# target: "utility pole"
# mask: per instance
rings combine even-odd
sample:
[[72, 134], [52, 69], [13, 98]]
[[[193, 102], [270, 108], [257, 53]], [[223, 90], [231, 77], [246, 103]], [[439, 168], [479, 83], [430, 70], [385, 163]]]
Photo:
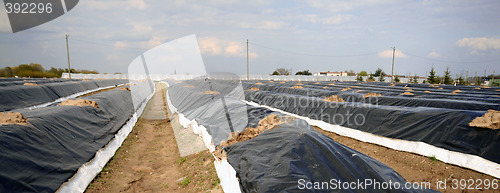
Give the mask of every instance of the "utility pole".
[[495, 71], [494, 69], [493, 74], [490, 85], [494, 83], [495, 77]]
[[249, 51], [248, 42], [248, 38], [246, 44], [247, 42], [247, 80], [249, 80]]
[[486, 81], [486, 70], [484, 70], [484, 75], [483, 82]]
[[477, 81], [477, 72], [475, 72], [474, 82], [475, 81], [474, 83], [478, 82]]
[[468, 81], [468, 69], [466, 72], [466, 76], [465, 80], [466, 84]]
[[393, 82], [394, 76], [394, 65], [395, 51], [395, 45], [393, 48], [393, 57], [392, 64], [391, 79], [391, 84]]
[[68, 36], [66, 33], [66, 39], [67, 51], [68, 65], [69, 79], [71, 79], [71, 72], [70, 63], [69, 48], [68, 40]]

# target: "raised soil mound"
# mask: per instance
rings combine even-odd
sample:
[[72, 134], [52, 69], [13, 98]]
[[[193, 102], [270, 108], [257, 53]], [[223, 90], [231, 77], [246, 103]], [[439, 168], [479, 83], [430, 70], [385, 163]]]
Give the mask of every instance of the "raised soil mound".
[[201, 94], [205, 94], [216, 95], [221, 94], [217, 91], [204, 91], [206, 92], [202, 92]]
[[21, 113], [17, 112], [8, 112], [6, 113], [0, 112], [0, 125], [14, 124], [25, 125], [27, 121], [27, 117], [26, 119]]
[[333, 96], [329, 96], [321, 100], [324, 100], [322, 101], [333, 102], [345, 102], [344, 100], [336, 95], [331, 95]]
[[70, 100], [63, 101], [57, 106], [90, 106], [95, 108], [99, 108], [98, 104], [94, 101], [83, 99], [68, 99]]
[[182, 86], [185, 87], [190, 88], [194, 88], [194, 86], [192, 85], [184, 85], [186, 86]]
[[476, 118], [469, 123], [469, 126], [474, 127], [486, 128], [493, 129], [500, 129], [500, 111], [492, 110], [488, 110], [483, 116], [479, 117]]
[[292, 117], [282, 117], [282, 119], [278, 118], [276, 114], [272, 114], [268, 116], [259, 121], [258, 127], [254, 128], [250, 127], [246, 128], [243, 132], [237, 133], [232, 133], [233, 137], [228, 140], [221, 143], [220, 142], [220, 146], [225, 147], [226, 147], [233, 144], [244, 141], [254, 138], [265, 131], [272, 129], [276, 126], [280, 124], [288, 122], [294, 120], [294, 118]]
[[349, 87], [347, 87], [341, 90], [342, 91], [346, 91], [352, 89]]
[[33, 83], [27, 82], [22, 85], [36, 86], [38, 86], [40, 85]]
[[452, 91], [451, 94], [458, 94], [459, 92], [463, 92], [462, 91], [457, 89], [457, 90]]
[[304, 88], [301, 86], [293, 86], [292, 88], [296, 89], [299, 88]]
[[403, 93], [399, 94], [401, 95], [415, 95], [413, 93], [409, 92], [405, 92]]
[[248, 90], [256, 91], [259, 91], [261, 89], [253, 87]]
[[372, 92], [368, 93], [364, 95], [363, 94], [363, 98], [370, 97], [374, 97], [383, 96], [381, 94], [375, 93], [370, 93]]

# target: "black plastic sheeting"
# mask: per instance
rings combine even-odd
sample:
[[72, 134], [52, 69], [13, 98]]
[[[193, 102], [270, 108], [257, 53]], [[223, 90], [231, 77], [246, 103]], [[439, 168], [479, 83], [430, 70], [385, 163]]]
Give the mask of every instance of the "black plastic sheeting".
[[107, 144], [134, 113], [130, 92], [116, 89], [81, 98], [96, 101], [99, 106], [98, 109], [88, 106], [81, 107], [75, 106], [52, 106], [28, 110], [19, 110], [28, 120], [28, 125], [0, 125], [0, 163], [1, 167], [0, 174], [0, 192], [54, 192], [65, 182], [76, 173], [79, 168], [94, 157], [96, 152]]
[[[298, 120], [267, 131], [253, 139], [231, 145], [225, 148], [227, 152], [228, 160], [236, 171], [242, 192], [291, 192], [316, 191], [303, 189], [299, 181], [304, 179], [303, 183], [312, 182], [324, 182], [329, 183], [331, 179], [346, 182], [353, 182], [369, 180], [373, 182], [386, 183], [390, 182], [404, 185], [407, 181], [391, 168], [372, 158], [340, 144], [313, 129], [305, 121]], [[197, 123], [204, 126], [212, 137], [215, 146], [228, 139], [231, 132], [239, 132], [248, 127], [256, 127], [261, 119], [273, 113], [280, 117], [284, 115], [265, 108], [247, 105], [238, 98], [238, 84], [233, 81], [207, 80], [190, 80], [179, 83], [169, 82], [168, 96], [173, 106], [188, 119], [197, 121]], [[351, 189], [345, 190], [315, 190], [320, 192], [330, 191], [349, 192], [434, 192], [434, 190], [408, 189], [378, 189], [367, 185], [367, 190]], [[221, 93], [213, 95], [200, 94], [209, 90]], [[226, 105], [222, 104], [222, 100], [226, 101]], [[304, 184], [304, 188], [311, 187]]]
[[[200, 80], [202, 81], [185, 81], [185, 83], [181, 83], [170, 85], [168, 89], [169, 97], [172, 104], [178, 111], [183, 113], [185, 117], [191, 120], [196, 120], [200, 124], [205, 126], [208, 133], [212, 136], [214, 144], [217, 145], [221, 142], [229, 139], [231, 132], [242, 132], [246, 127], [248, 122], [247, 117], [247, 104], [231, 95], [234, 90], [238, 90], [238, 84], [234, 85], [230, 84], [226, 86], [217, 81], [210, 80], [210, 81]], [[212, 90], [221, 93], [219, 94], [203, 94], [203, 92]], [[240, 99], [243, 99], [243, 95], [241, 95]], [[241, 90], [241, 94], [243, 94], [243, 90]]]
[[[297, 82], [288, 82], [284, 83], [274, 82], [262, 82], [265, 84], [258, 84], [254, 81], [244, 81], [245, 91], [253, 87], [265, 91], [270, 91], [278, 93], [287, 93], [297, 95], [316, 97], [322, 98], [333, 95], [336, 95], [349, 102], [357, 102], [381, 105], [415, 107], [428, 107], [454, 109], [459, 109], [485, 111], [491, 109], [496, 110], [500, 110], [500, 101], [499, 92], [495, 90], [500, 88], [492, 88], [474, 89], [469, 87], [459, 86], [455, 88], [450, 88], [441, 90], [436, 88], [415, 84], [394, 86], [374, 84], [361, 84], [353, 82], [312, 82], [302, 82], [300, 86], [305, 87], [299, 89], [291, 87], [297, 86]], [[402, 92], [407, 92], [403, 86], [406, 86], [412, 89], [413, 96], [401, 96]], [[362, 96], [368, 93], [373, 93], [382, 94], [375, 99], [365, 98]], [[450, 93], [455, 90], [462, 90], [455, 95]], [[350, 90], [342, 91], [345, 88], [351, 88]]]
[[22, 85], [25, 83], [43, 84], [48, 83], [61, 82], [80, 81], [82, 80], [74, 79], [70, 79], [72, 80], [67, 79], [53, 78], [48, 79], [46, 78], [0, 78], [0, 86], [7, 86], [18, 85]]
[[[237, 143], [225, 148], [229, 162], [237, 172], [242, 192], [438, 192], [431, 189], [405, 189], [406, 180], [393, 169], [374, 159], [339, 143], [313, 129], [303, 121], [297, 121], [280, 125], [259, 135], [253, 139]], [[384, 186], [379, 184], [392, 182], [392, 186]], [[349, 187], [344, 185], [346, 183], [354, 183], [355, 185]], [[379, 185], [375, 185], [378, 181]]]
[[[284, 93], [280, 93], [269, 91], [246, 91], [246, 99], [257, 103], [316, 120], [321, 120], [335, 125], [339, 125], [386, 137], [411, 141], [418, 141], [422, 142], [453, 151], [480, 156], [493, 162], [500, 163], [500, 130], [493, 130], [481, 128], [469, 127], [468, 123], [478, 116], [482, 116], [487, 111], [477, 111], [473, 110], [440, 108], [375, 105], [357, 102], [350, 102], [334, 103], [322, 101], [320, 97], [297, 95], [292, 92]], [[299, 92], [302, 89], [295, 89]]]
[[0, 112], [29, 107], [53, 101], [59, 98], [65, 97], [76, 93], [98, 88], [103, 87], [117, 85], [130, 82], [127, 80], [118, 79], [114, 80], [101, 80], [79, 81], [71, 81], [51, 82], [51, 80], [39, 79], [35, 80], [25, 81], [39, 84], [39, 86], [23, 85], [0, 86]]

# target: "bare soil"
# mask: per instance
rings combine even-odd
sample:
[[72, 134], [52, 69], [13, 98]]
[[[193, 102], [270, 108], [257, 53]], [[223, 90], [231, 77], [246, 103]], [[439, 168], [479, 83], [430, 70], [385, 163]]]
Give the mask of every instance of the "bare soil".
[[62, 101], [62, 102], [57, 105], [60, 106], [90, 106], [95, 108], [99, 108], [98, 104], [94, 101], [85, 99], [67, 99], [69, 100]]
[[[208, 150], [204, 151], [184, 157], [180, 156], [171, 123], [169, 118], [162, 120], [149, 120], [141, 117], [136, 124], [132, 131], [118, 150], [115, 155], [101, 172], [92, 182], [85, 192], [193, 192], [222, 192], [216, 172], [213, 163], [214, 159], [212, 155]], [[164, 108], [167, 108], [164, 100]]]
[[336, 95], [331, 95], [333, 96], [329, 96], [321, 100], [324, 100], [322, 101], [333, 102], [344, 102], [346, 101]]
[[500, 111], [492, 110], [488, 110], [483, 116], [479, 117], [476, 118], [469, 123], [469, 126], [473, 127], [477, 127], [493, 129], [500, 129]]
[[40, 86], [38, 84], [26, 82], [27, 83], [22, 84], [24, 85], [35, 86]]
[[[373, 158], [387, 165], [403, 176], [407, 181], [413, 183], [430, 182], [431, 188], [444, 192], [498, 192], [499, 189], [464, 190], [460, 189], [453, 189], [453, 179], [460, 180], [462, 179], [467, 180], [473, 179], [475, 181], [479, 179], [484, 180], [488, 179], [490, 182], [494, 179], [498, 180], [500, 179], [468, 169], [457, 166], [444, 163], [432, 157], [427, 157], [406, 152], [398, 151], [374, 144], [364, 142], [351, 138], [343, 136], [314, 127], [318, 131], [330, 137], [334, 140]], [[446, 180], [446, 189], [437, 189], [436, 185], [438, 181], [443, 181]]]
[[363, 98], [372, 97], [383, 96], [381, 94], [375, 93], [370, 93], [372, 92], [368, 93], [364, 95], [363, 94]]
[[216, 95], [221, 94], [217, 91], [205, 91], [200, 94], [212, 95]]
[[349, 87], [347, 87], [341, 90], [342, 91], [346, 91], [352, 89]]
[[14, 124], [25, 125], [27, 122], [27, 118], [24, 117], [21, 113], [17, 112], [5, 112], [7, 113], [0, 112], [0, 125]]

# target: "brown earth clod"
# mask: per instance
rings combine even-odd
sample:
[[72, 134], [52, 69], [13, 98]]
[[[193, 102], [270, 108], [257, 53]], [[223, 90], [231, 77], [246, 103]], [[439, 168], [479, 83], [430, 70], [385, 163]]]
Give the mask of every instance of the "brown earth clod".
[[81, 106], [79, 107], [86, 106], [90, 106], [95, 108], [99, 108], [98, 104], [94, 101], [85, 99], [71, 99], [63, 101], [57, 106]]
[[221, 93], [217, 91], [205, 91], [200, 94], [202, 94], [213, 95], [217, 95]]
[[17, 112], [8, 112], [6, 113], [0, 112], [0, 125], [14, 124], [25, 125], [27, 122], [27, 118], [24, 117], [21, 113]]
[[40, 86], [38, 84], [29, 82], [27, 82], [22, 85], [35, 86]]
[[415, 95], [413, 93], [409, 92], [405, 92], [403, 93], [399, 94], [401, 95]]
[[226, 147], [233, 144], [251, 139], [256, 137], [262, 133], [273, 128], [278, 125], [295, 120], [295, 118], [290, 116], [285, 116], [279, 117], [275, 114], [272, 114], [259, 121], [258, 127], [254, 128], [250, 127], [246, 128], [243, 132], [237, 133], [231, 133], [232, 137], [228, 140], [220, 143], [214, 152], [214, 155], [220, 160], [226, 156], [226, 154], [222, 147]]
[[352, 89], [349, 87], [347, 87], [341, 90], [342, 91], [346, 91]]
[[128, 87], [124, 87], [122, 88], [118, 89], [121, 90], [131, 91], [132, 90]]
[[256, 91], [259, 91], [261, 89], [253, 87], [248, 90]]
[[296, 89], [300, 88], [304, 88], [301, 86], [292, 86], [294, 87], [290, 87]]
[[333, 102], [345, 102], [345, 100], [344, 100], [340, 97], [336, 95], [331, 95], [333, 96], [329, 96], [321, 100], [324, 100], [322, 101]]
[[363, 98], [371, 97], [375, 97], [382, 96], [381, 94], [375, 93], [370, 93], [372, 92], [368, 93], [364, 95], [363, 94]]
[[479, 117], [477, 117], [469, 123], [469, 126], [474, 127], [487, 128], [495, 130], [496, 129], [500, 129], [500, 111], [492, 110], [488, 110], [483, 116]]

